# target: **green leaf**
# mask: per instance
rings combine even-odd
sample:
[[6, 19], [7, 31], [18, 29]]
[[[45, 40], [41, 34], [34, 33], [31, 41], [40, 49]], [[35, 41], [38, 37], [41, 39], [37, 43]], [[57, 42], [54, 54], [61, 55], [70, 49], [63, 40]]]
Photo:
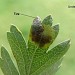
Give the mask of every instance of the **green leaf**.
[[47, 68], [42, 72], [39, 74], [41, 75], [54, 75], [58, 70], [61, 66], [62, 58], [55, 63], [56, 64], [50, 65], [52, 66]]
[[[7, 36], [11, 49], [17, 64], [19, 72], [19, 75], [54, 75], [59, 68], [60, 64], [61, 64], [63, 55], [66, 53], [70, 45], [70, 40], [68, 40], [59, 44], [50, 50], [48, 50], [49, 46], [47, 47], [41, 47], [34, 43], [33, 41], [29, 39], [27, 45], [26, 42], [23, 37], [22, 33], [14, 26], [12, 25], [10, 29], [10, 32], [7, 32]], [[1, 53], [2, 58], [0, 60], [0, 65], [2, 70], [4, 74], [5, 75], [18, 75], [18, 72], [15, 67], [12, 61], [10, 63], [10, 59], [11, 60], [9, 55], [4, 48], [3, 46], [1, 49], [2, 50]], [[49, 27], [52, 29], [52, 34], [49, 35], [53, 36], [53, 40], [55, 39], [58, 34], [59, 30], [59, 26], [57, 25], [53, 26], [50, 27], [49, 25]], [[46, 32], [46, 29], [47, 31], [48, 26], [47, 24], [47, 28], [45, 26], [45, 32], [43, 33], [44, 35], [49, 33]], [[51, 31], [50, 28], [49, 31]], [[5, 61], [7, 60], [8, 62]], [[11, 70], [13, 71], [10, 71]]]
[[1, 57], [3, 58], [0, 58], [0, 65], [2, 70], [4, 74], [5, 75], [19, 75], [19, 74], [12, 61], [8, 53], [4, 47], [1, 47]]
[[5, 75], [12, 75], [10, 70], [7, 64], [4, 60], [0, 58], [0, 65], [1, 69], [4, 74]]
[[38, 75], [44, 70], [49, 67], [50, 67], [55, 63], [65, 54], [69, 47], [69, 44], [70, 40], [66, 41], [58, 45], [52, 49], [47, 53], [45, 52], [47, 51], [41, 48], [36, 49], [35, 53], [33, 57], [32, 64], [31, 62], [30, 74], [33, 75]]
[[42, 25], [48, 25], [52, 26], [53, 20], [51, 15], [47, 16], [42, 22]]
[[15, 26], [12, 25], [10, 29], [10, 32], [7, 33], [7, 37], [11, 48], [14, 56], [16, 60], [20, 74], [21, 75], [26, 75], [26, 66], [27, 54], [26, 47], [26, 43], [23, 37], [22, 36], [22, 35]]
[[[26, 44], [21, 34], [17, 29], [15, 26], [11, 26], [11, 32], [7, 32], [9, 33], [7, 34], [10, 45], [15, 58], [17, 62], [17, 64], [21, 75], [23, 72], [26, 72], [27, 75], [37, 75], [42, 74], [42, 72], [46, 69], [47, 71], [47, 68], [50, 68], [52, 74], [52, 70], [54, 74], [54, 71], [51, 69], [55, 66], [52, 67], [53, 64], [57, 64], [56, 63], [66, 52], [64, 51], [67, 51], [67, 47], [69, 44], [69, 40], [62, 43], [58, 45], [51, 50], [47, 53], [45, 52], [48, 50], [48, 46], [47, 48], [41, 48], [36, 45], [35, 44], [35, 43], [30, 40], [28, 42], [28, 48], [26, 48]], [[53, 27], [56, 33], [57, 32], [58, 34], [58, 25], [54, 26]], [[19, 63], [20, 61], [21, 63], [22, 64]], [[24, 50], [23, 52], [21, 51]], [[23, 55], [25, 56], [22, 56]]]

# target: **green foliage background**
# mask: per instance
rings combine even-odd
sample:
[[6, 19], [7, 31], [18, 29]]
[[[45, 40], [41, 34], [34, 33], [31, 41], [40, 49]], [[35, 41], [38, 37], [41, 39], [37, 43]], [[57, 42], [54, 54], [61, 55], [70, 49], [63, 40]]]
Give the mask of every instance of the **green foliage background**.
[[[75, 43], [75, 32], [74, 34], [75, 27], [74, 29], [75, 25], [75, 8], [68, 8], [68, 5], [75, 5], [75, 1], [73, 0], [0, 0], [0, 48], [3, 45], [4, 46], [8, 49], [11, 56], [14, 61], [15, 65], [16, 65], [15, 61], [13, 57], [12, 53], [7, 40], [6, 32], [9, 31], [10, 25], [13, 24], [17, 26], [22, 32], [23, 34], [26, 38], [26, 40], [28, 39], [28, 35], [30, 27], [32, 23], [33, 19], [28, 17], [22, 16], [14, 16], [13, 13], [15, 12], [19, 12], [34, 16], [40, 16], [41, 18], [42, 19], [46, 17], [47, 15], [52, 14], [53, 18], [53, 24], [56, 25], [54, 24], [59, 23], [60, 25], [60, 31], [58, 36], [54, 42], [51, 46], [52, 47], [53, 47], [62, 41], [66, 39], [71, 38], [71, 46], [68, 52], [67, 52], [63, 62], [62, 61], [62, 66], [59, 71], [58, 71], [56, 75], [74, 75], [75, 73], [75, 49], [74, 51], [75, 45], [74, 47]], [[3, 75], [2, 71], [0, 69], [0, 75]]]

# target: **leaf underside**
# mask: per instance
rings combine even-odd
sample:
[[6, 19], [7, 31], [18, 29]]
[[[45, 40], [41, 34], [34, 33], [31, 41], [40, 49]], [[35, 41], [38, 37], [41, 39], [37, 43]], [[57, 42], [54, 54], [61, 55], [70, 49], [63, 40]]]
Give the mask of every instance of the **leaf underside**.
[[[9, 55], [7, 51], [3, 46], [1, 49], [1, 57], [3, 58], [0, 58], [0, 66], [4, 74], [5, 75], [54, 75], [59, 68], [62, 61], [63, 56], [67, 51], [70, 45], [69, 42], [70, 44], [70, 40], [68, 40], [59, 44], [50, 50], [47, 49], [49, 48], [41, 48], [34, 44], [32, 41], [28, 40], [28, 43], [26, 43], [21, 32], [14, 26], [12, 25], [10, 29], [10, 32], [7, 32], [7, 38], [11, 48], [13, 54], [17, 64], [19, 72], [17, 70]], [[55, 29], [56, 29], [56, 27], [52, 27]], [[57, 30], [56, 33], [58, 32]]]

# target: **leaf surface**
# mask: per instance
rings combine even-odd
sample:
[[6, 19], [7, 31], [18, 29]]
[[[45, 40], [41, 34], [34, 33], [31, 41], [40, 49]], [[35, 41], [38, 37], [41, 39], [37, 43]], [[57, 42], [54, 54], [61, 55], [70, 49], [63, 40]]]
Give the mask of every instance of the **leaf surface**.
[[45, 69], [52, 66], [54, 64], [59, 60], [62, 58], [60, 57], [64, 57], [63, 56], [66, 52], [68, 49], [70, 45], [69, 42], [71, 41], [69, 40], [66, 41], [58, 45], [49, 51], [47, 53], [46, 50], [39, 48], [37, 49], [33, 57], [32, 64], [31, 65], [30, 74], [33, 75], [38, 75]]
[[[59, 68], [60, 64], [61, 64], [63, 55], [66, 53], [70, 45], [70, 40], [65, 41], [59, 44], [50, 50], [48, 50], [49, 46], [47, 47], [40, 47], [31, 40], [29, 38], [27, 45], [26, 42], [23, 37], [22, 33], [14, 26], [12, 25], [10, 29], [10, 32], [7, 32], [7, 36], [8, 40], [9, 43], [13, 54], [17, 63], [18, 68], [19, 72], [19, 74], [15, 67], [8, 53], [3, 46], [1, 49], [1, 54], [2, 58], [0, 60], [0, 65], [2, 70], [4, 74], [5, 75], [54, 75]], [[55, 35], [54, 38], [55, 39], [58, 34], [59, 30], [59, 26], [57, 25], [53, 26], [52, 27]], [[47, 23], [50, 23], [50, 19], [49, 22]], [[51, 18], [50, 16], [49, 18]]]
[[27, 54], [26, 47], [26, 43], [22, 35], [18, 29], [14, 26], [11, 26], [10, 30], [11, 31], [7, 33], [7, 37], [11, 48], [14, 56], [16, 60], [20, 74], [21, 75], [26, 75], [26, 66]]
[[62, 58], [59, 60], [54, 64], [50, 66], [40, 73], [40, 75], [54, 75], [58, 70], [61, 66]]
[[1, 57], [3, 58], [0, 58], [0, 65], [2, 70], [4, 74], [5, 75], [19, 75], [19, 74], [16, 68], [9, 55], [7, 51], [4, 47], [1, 47]]
[[42, 22], [43, 25], [48, 25], [52, 26], [53, 20], [51, 15], [49, 15], [45, 18], [44, 19]]

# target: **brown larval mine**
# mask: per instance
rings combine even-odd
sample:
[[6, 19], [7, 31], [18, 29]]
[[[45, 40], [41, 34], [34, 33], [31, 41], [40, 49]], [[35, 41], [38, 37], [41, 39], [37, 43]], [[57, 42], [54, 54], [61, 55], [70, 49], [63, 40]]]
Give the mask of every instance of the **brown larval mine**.
[[42, 47], [46, 44], [51, 42], [52, 37], [47, 35], [43, 35], [42, 33], [44, 32], [44, 27], [42, 26], [38, 26], [36, 27], [32, 25], [31, 30], [31, 40], [38, 44], [39, 44], [40, 47]]

